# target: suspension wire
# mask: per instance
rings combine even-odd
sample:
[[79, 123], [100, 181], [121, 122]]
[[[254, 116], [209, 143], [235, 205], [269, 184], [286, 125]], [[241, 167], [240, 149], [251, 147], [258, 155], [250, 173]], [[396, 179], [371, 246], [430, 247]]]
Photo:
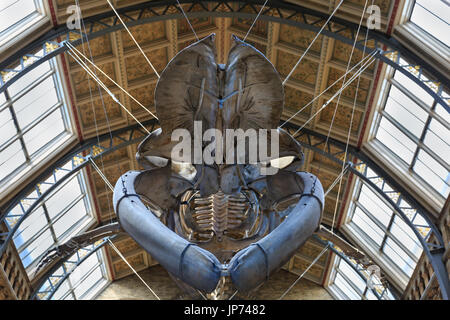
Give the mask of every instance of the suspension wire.
[[[101, 148], [98, 126], [96, 113], [93, 101], [93, 95], [91, 85], [91, 79], [87, 76], [88, 82], [91, 106], [93, 113], [94, 117], [94, 121], [98, 146]], [[86, 28], [82, 14], [81, 8], [79, 0], [75, 0], [75, 4], [79, 10], [80, 20], [81, 24], [80, 25], [81, 40], [82, 48], [83, 52], [85, 52], [85, 44], [83, 35], [87, 35]], [[104, 100], [102, 91], [99, 85], [97, 84], [98, 91], [101, 101], [102, 107], [108, 127], [111, 144], [113, 143], [113, 138], [110, 125], [109, 119]], [[111, 212], [111, 202], [110, 196], [107, 189], [107, 185], [105, 185], [105, 190], [107, 199], [108, 207], [109, 212]], [[89, 40], [88, 39], [87, 44], [90, 60], [94, 61], [94, 60]], [[104, 162], [103, 158], [103, 154], [100, 154], [100, 158], [103, 172], [105, 170]], [[120, 170], [120, 166], [116, 158], [117, 165]], [[110, 214], [110, 224], [113, 218]], [[84, 28], [81, 31], [81, 25]]]
[[156, 119], [159, 120], [155, 114], [154, 114], [147, 108], [135, 98], [126, 90], [121, 86], [117, 83], [103, 71], [94, 63], [89, 59], [82, 53], [72, 45], [70, 43], [70, 49], [74, 50], [82, 57], [87, 61], [99, 71], [109, 80], [113, 83], [122, 91], [126, 94], [140, 106]]
[[108, 238], [108, 241], [110, 245], [114, 250], [120, 257], [129, 267], [141, 281], [149, 290], [157, 299], [157, 300], [161, 300], [160, 298], [151, 288], [137, 272], [131, 265], [117, 248], [112, 241]]
[[247, 37], [248, 37], [249, 34], [255, 24], [259, 18], [268, 1], [269, 0], [266, 0], [262, 7], [261, 8], [258, 14], [254, 20], [252, 24], [246, 34], [243, 40], [243, 42], [245, 42]]
[[[344, 169], [345, 164], [347, 156], [350, 137], [353, 122], [356, 104], [359, 90], [360, 82], [360, 77], [358, 77], [358, 79], [355, 94], [352, 111], [349, 127], [347, 137], [346, 145], [345, 150], [342, 167], [341, 176], [343, 176], [343, 173], [346, 168]], [[341, 190], [342, 182], [342, 178], [339, 182], [337, 197], [337, 202], [336, 200], [335, 206], [331, 228], [331, 231], [333, 235], [334, 233], [334, 225], [337, 212], [337, 205], [338, 203]], [[369, 29], [367, 27], [366, 32], [363, 53], [362, 52], [362, 57], [364, 57], [367, 43], [368, 39], [368, 33]], [[366, 0], [363, 14], [362, 18], [363, 17], [365, 12], [368, 0]], [[371, 5], [373, 5], [375, 0], [371, 0]], [[361, 21], [360, 24], [361, 26]]]
[[208, 300], [201, 291], [197, 289], [197, 291], [201, 296], [204, 300]]
[[100, 169], [95, 162], [91, 156], [89, 159], [89, 160], [92, 165], [96, 171], [97, 171], [100, 176], [104, 181], [107, 186], [108, 186], [111, 191], [114, 191], [114, 188], [107, 178]]
[[304, 56], [305, 56], [316, 40], [322, 32], [323, 30], [328, 24], [331, 19], [342, 4], [344, 0], [341, 0], [340, 2], [331, 14], [325, 23], [318, 32], [313, 40], [308, 47], [304, 52], [297, 62], [288, 75], [284, 80], [282, 83], [283, 87], [285, 84], [291, 76], [302, 60]]
[[[324, 196], [325, 198], [329, 193], [336, 185], [338, 182], [342, 181], [342, 178], [346, 172], [349, 167], [349, 166], [348, 162], [347, 165], [344, 167], [343, 165], [343, 169], [336, 179], [334, 181], [329, 187], [325, 193]], [[344, 158], [345, 160], [345, 157]], [[345, 166], [345, 163], [344, 164]]]
[[159, 79], [160, 77], [159, 73], [157, 71], [144, 52], [134, 37], [116, 10], [109, 0], [106, 0], [118, 18], [130, 36], [142, 54]]
[[179, 7], [181, 10], [181, 11], [189, 25], [196, 38], [197, 41], [199, 41], [199, 39], [195, 31], [195, 30], [192, 25], [183, 8], [178, 0], [177, 1], [177, 3]]
[[[342, 83], [342, 87], [339, 93], [337, 101], [334, 109], [332, 118], [331, 123], [329, 127], [325, 142], [323, 146], [323, 153], [328, 145], [330, 135], [333, 127], [335, 118], [342, 94], [344, 85], [345, 83], [346, 75]], [[359, 35], [363, 19], [365, 15], [368, 0], [366, 0], [361, 16], [358, 27], [353, 44], [349, 58], [347, 63], [346, 72], [347, 73], [350, 67], [351, 62]], [[319, 160], [318, 171], [315, 179], [317, 180], [320, 174], [323, 162], [323, 156]], [[352, 123], [349, 125], [349, 129], [347, 137], [347, 141], [349, 141], [349, 137], [351, 133]], [[332, 223], [331, 230], [333, 230], [333, 225], [335, 221], [336, 212], [337, 210], [334, 211]], [[336, 209], [339, 202], [339, 195], [335, 202], [335, 207]], [[347, 154], [346, 152], [343, 161], [345, 164]], [[353, 115], [356, 103], [353, 106], [352, 113]], [[341, 178], [339, 180], [341, 183], [343, 175], [340, 174]], [[360, 75], [356, 78], [360, 79]], [[362, 60], [364, 57], [362, 55]]]
[[[158, 300], [161, 300], [151, 288], [141, 277], [137, 272], [130, 264], [122, 254], [117, 248], [112, 241], [111, 241], [109, 237], [108, 240], [111, 246], [114, 250], [120, 257], [129, 267], [136, 275], [142, 282], [151, 292]], [[111, 190], [112, 191], [114, 190], [113, 187], [109, 181], [103, 173], [98, 167], [92, 157], [89, 160], [94, 168], [98, 173], [105, 183]]]
[[295, 131], [294, 135], [298, 133], [300, 131], [316, 116], [334, 100], [342, 91], [346, 89], [348, 85], [352, 82], [370, 66], [376, 59], [377, 58], [371, 58], [370, 60], [365, 63], [364, 67], [363, 67], [348, 80], [343, 87], [332, 96], [320, 109], [303, 124], [300, 128]]
[[[71, 49], [70, 48], [69, 54], [92, 78], [103, 88], [113, 100], [114, 101], [118, 104], [137, 122], [149, 135], [150, 133], [146, 127], [127, 109], [120, 101], [107, 87], [93, 72], [87, 65], [87, 64], [83, 62], [76, 52]], [[74, 46], [72, 46], [69, 42], [66, 42], [69, 48]]]
[[[279, 128], [283, 127], [284, 125], [294, 118], [307, 107], [310, 105], [319, 98], [332, 87], [342, 79], [346, 75], [344, 74], [324, 90], [317, 96], [302, 108], [289, 118], [280, 125]], [[367, 60], [375, 55], [378, 51], [376, 49], [372, 51], [372, 53], [360, 61], [349, 70], [348, 73], [351, 73], [354, 69], [360, 65], [366, 60]], [[360, 71], [362, 67], [356, 71], [358, 72]]]
[[321, 257], [327, 250], [329, 248], [329, 244], [328, 243], [320, 253], [311, 263], [303, 272], [294, 282], [278, 299], [278, 300], [282, 300], [286, 295], [298, 282], [309, 270]]
[[228, 300], [232, 300], [237, 293], [238, 291], [237, 289], [230, 297]]

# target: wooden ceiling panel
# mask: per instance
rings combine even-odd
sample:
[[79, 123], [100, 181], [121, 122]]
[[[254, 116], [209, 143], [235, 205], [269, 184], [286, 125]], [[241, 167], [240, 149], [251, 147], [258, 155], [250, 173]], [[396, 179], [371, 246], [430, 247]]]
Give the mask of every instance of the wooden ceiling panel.
[[[144, 79], [148, 79], [149, 75], [153, 75], [154, 73], [153, 69], [149, 65], [146, 60], [141, 54], [139, 54], [124, 58], [125, 62], [128, 84], [132, 81], [140, 80]], [[162, 48], [155, 50], [151, 50], [146, 52], [147, 56], [157, 71], [160, 74], [167, 64], [168, 60], [167, 53], [167, 48]]]
[[[287, 44], [296, 46], [299, 48], [304, 50], [307, 49], [317, 34], [315, 32], [306, 30], [300, 30], [296, 27], [291, 25], [281, 24], [280, 27], [279, 41]], [[322, 46], [322, 40], [324, 36], [320, 35], [311, 47], [309, 52], [314, 52], [318, 54], [321, 52]], [[298, 18], [293, 20], [299, 20]]]
[[[298, 90], [287, 85], [285, 88], [285, 106], [284, 104], [285, 111], [290, 110], [288, 111], [296, 112], [304, 108], [313, 99], [313, 95], [311, 93], [307, 93], [303, 91]], [[312, 105], [310, 105], [298, 114], [308, 118], [311, 113]]]
[[[98, 85], [88, 74], [85, 70], [80, 68], [76, 68], [71, 74], [74, 87], [75, 94], [77, 98], [85, 98], [90, 95], [90, 91], [94, 96], [98, 95]], [[114, 62], [110, 62], [102, 65], [98, 65], [100, 69], [112, 79], [117, 82], [117, 79], [115, 69], [116, 68]], [[113, 82], [109, 80], [106, 76], [101, 73], [96, 71], [98, 78], [108, 87], [113, 87]]]
[[[130, 31], [137, 42], [142, 46], [149, 44], [154, 41], [159, 40], [167, 39], [166, 30], [166, 25], [164, 21], [153, 22], [150, 30], [147, 25], [142, 25], [136, 26], [129, 28]], [[136, 45], [126, 30], [121, 30], [121, 37], [124, 49], [135, 48]]]
[[[306, 84], [315, 85], [316, 81], [317, 73], [319, 67], [318, 63], [311, 61], [306, 58], [304, 58], [292, 74], [291, 79], [294, 79]], [[281, 50], [278, 50], [277, 65], [277, 69], [279, 73], [283, 76], [283, 78], [287, 76], [298, 61], [299, 57]]]
[[[352, 108], [347, 107], [341, 104], [336, 109], [336, 103], [331, 103], [319, 114], [319, 123], [323, 124], [328, 127], [332, 126], [331, 125], [331, 120], [334, 116], [333, 126], [332, 129], [341, 129], [347, 132], [351, 121], [352, 112]], [[357, 135], [359, 131], [359, 127], [364, 113], [356, 109], [353, 116], [351, 134]]]
[[108, 121], [111, 123], [119, 121], [124, 118], [123, 110], [121, 108], [117, 103], [113, 101], [111, 97], [104, 92], [103, 93], [103, 103], [101, 98], [97, 98], [82, 104], [78, 104], [79, 111], [81, 119], [82, 126], [86, 136], [91, 135], [93, 131], [95, 135], [95, 126], [97, 125], [101, 131], [99, 132], [104, 132]]

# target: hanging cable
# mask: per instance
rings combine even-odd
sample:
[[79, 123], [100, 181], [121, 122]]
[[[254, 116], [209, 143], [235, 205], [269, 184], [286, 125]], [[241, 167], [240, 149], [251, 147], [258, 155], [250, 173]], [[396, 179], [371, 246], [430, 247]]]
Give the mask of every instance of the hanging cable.
[[[101, 146], [96, 112], [93, 100], [93, 95], [91, 85], [91, 81], [90, 77], [87, 77], [90, 97], [90, 103], [93, 114], [96, 134], [97, 142], [99, 147]], [[81, 8], [79, 0], [75, 0], [75, 4], [79, 10], [80, 30], [82, 49], [85, 53], [85, 44], [83, 35], [87, 35], [86, 28], [82, 14]], [[108, 128], [111, 144], [113, 141], [113, 137], [111, 132], [111, 128], [108, 115], [103, 97], [103, 94], [100, 86], [97, 83], [97, 87], [101, 102], [102, 107], [105, 117]], [[105, 189], [107, 200], [108, 208], [108, 212], [111, 212], [111, 199], [105, 184]], [[94, 60], [91, 47], [88, 39], [87, 41], [87, 46], [90, 58], [89, 60], [94, 64]], [[101, 152], [100, 157], [102, 171], [105, 171], [105, 167], [103, 159], [103, 155]], [[110, 215], [110, 222], [111, 224], [114, 216]], [[116, 163], [119, 169], [120, 167], [116, 158]], [[95, 75], [97, 75], [95, 71]]]
[[262, 7], [261, 8], [258, 14], [254, 20], [252, 24], [246, 34], [243, 40], [243, 42], [245, 42], [247, 37], [255, 24], [260, 16], [268, 1], [269, 0], [266, 0]]
[[348, 163], [346, 167], [345, 165], [345, 169], [341, 171], [341, 172], [331, 185], [329, 187], [325, 193], [324, 196], [325, 198], [329, 193], [336, 185], [338, 182], [342, 180], [342, 178], [346, 172], [349, 167]]
[[[108, 239], [108, 240], [111, 246], [119, 256], [129, 267], [136, 275], [142, 282], [151, 292], [158, 300], [161, 300], [151, 288], [141, 277], [137, 272], [130, 264], [109, 238]], [[92, 158], [88, 158], [94, 168], [98, 173], [105, 183], [111, 190], [112, 191], [114, 190], [113, 187], [106, 177], [101, 171], [98, 167], [95, 162]]]
[[111, 191], [114, 191], [114, 187], [112, 185], [100, 169], [95, 162], [91, 156], [89, 159], [89, 160], [92, 165], [97, 172], [104, 181], [105, 183]]
[[[92, 71], [87, 65], [87, 64], [83, 62], [76, 52], [71, 49], [72, 50], [68, 51], [69, 55], [89, 74], [108, 94], [113, 100], [114, 101], [118, 104], [137, 122], [149, 135], [150, 133], [146, 127], [126, 108], [119, 100], [107, 87]], [[65, 43], [70, 47], [70, 46], [74, 47], [68, 42]]]
[[[324, 144], [323, 148], [323, 152], [325, 152], [334, 123], [334, 122], [339, 105], [342, 93], [343, 92], [346, 79], [346, 75], [343, 80], [341, 89], [339, 92], [338, 98], [334, 109], [332, 118]], [[366, 1], [361, 16], [358, 27], [353, 44], [350, 55], [348, 60], [345, 74], [348, 74], [348, 70], [349, 70], [354, 51], [359, 35], [362, 23], [365, 13], [367, 5], [367, 0]], [[323, 159], [322, 161], [322, 157], [319, 161], [319, 165], [315, 180], [317, 180], [321, 170]], [[335, 211], [333, 217], [331, 229], [333, 234], [333, 226], [335, 219], [336, 213], [336, 209]], [[335, 201], [336, 205], [335, 208], [337, 208], [337, 204], [339, 203], [339, 195]], [[351, 124], [349, 127], [348, 138], [351, 132]], [[346, 161], [346, 153], [343, 160], [344, 164]], [[360, 79], [360, 73], [356, 78]], [[353, 106], [353, 111], [354, 113], [355, 104]], [[363, 55], [361, 60], [364, 59], [364, 55]], [[344, 175], [342, 174], [340, 180]]]
[[329, 244], [327, 244], [323, 250], [320, 253], [312, 262], [304, 271], [295, 281], [278, 299], [278, 300], [282, 300], [286, 295], [298, 282], [320, 258], [327, 250], [329, 248]]
[[[353, 123], [354, 116], [357, 99], [359, 90], [360, 82], [360, 77], [358, 77], [353, 105], [350, 122], [347, 137], [346, 144], [343, 161], [342, 168], [340, 176], [342, 177], [343, 173], [346, 168], [344, 168], [347, 156], [350, 136]], [[334, 226], [337, 210], [337, 205], [339, 201], [339, 198], [341, 190], [342, 182], [342, 178], [339, 182], [337, 197], [337, 200], [335, 204], [331, 229], [332, 234], [334, 234]], [[369, 29], [367, 27], [366, 32], [364, 46], [362, 57], [364, 57], [368, 38], [368, 33]], [[367, 0], [366, 0], [363, 13], [363, 17], [366, 10]], [[372, 0], [371, 5], [374, 5], [374, 0]], [[362, 22], [362, 17], [361, 19], [360, 26]]]
[[[334, 82], [324, 90], [317, 96], [302, 108], [289, 118], [281, 124], [278, 128], [282, 127], [287, 123], [294, 118], [307, 107], [310, 105], [319, 98], [332, 87], [342, 79], [343, 79], [345, 75], [351, 72], [357, 67], [365, 61], [374, 56], [375, 56], [378, 51], [376, 50], [377, 49], [373, 50], [371, 54], [367, 56], [351, 68], [347, 73], [343, 75]], [[359, 72], [362, 68], [362, 67], [356, 71]]]
[[316, 111], [316, 113], [307, 120], [300, 128], [295, 131], [294, 136], [300, 131], [325, 108], [344, 90], [345, 90], [350, 83], [351, 83], [361, 74], [377, 59], [373, 58], [368, 61], [367, 62], [362, 69], [361, 69], [346, 82], [347, 83], [329, 99], [323, 105], [320, 109]]
[[232, 300], [237, 293], [238, 291], [237, 289], [230, 297], [228, 300]]
[[328, 24], [331, 19], [339, 8], [343, 2], [345, 0], [341, 0], [340, 2], [331, 14], [325, 23], [321, 28], [319, 32], [318, 32], [313, 40], [308, 47], [304, 52], [297, 62], [288, 75], [284, 80], [282, 83], [283, 87], [285, 84], [291, 76], [302, 60], [304, 56], [305, 56], [316, 40], [322, 32], [323, 30]]
[[142, 49], [126, 25], [117, 12], [114, 7], [109, 0], [106, 0], [118, 18], [130, 36], [142, 54], [146, 60], [157, 76], [159, 79], [160, 77], [160, 76], [156, 69], [155, 69], [153, 65], [150, 61], [147, 56]]
[[108, 241], [110, 245], [119, 256], [129, 267], [141, 281], [149, 290], [157, 299], [157, 300], [161, 300], [159, 297], [144, 280], [131, 265], [117, 248], [112, 241], [108, 238]]
[[134, 101], [151, 115], [158, 120], [159, 120], [156, 115], [155, 115], [147, 108], [130, 94], [130, 93], [117, 83], [110, 77], [104, 72], [94, 63], [89, 59], [75, 47], [68, 42], [69, 43], [67, 43], [71, 50], [75, 50], [76, 52], [93, 66], [99, 71], [109, 80], [113, 83], [122, 91], [126, 94]]
[[197, 41], [199, 41], [199, 39], [191, 23], [179, 1], [177, 0], [178, 5], [181, 11], [190, 27], [195, 36]]

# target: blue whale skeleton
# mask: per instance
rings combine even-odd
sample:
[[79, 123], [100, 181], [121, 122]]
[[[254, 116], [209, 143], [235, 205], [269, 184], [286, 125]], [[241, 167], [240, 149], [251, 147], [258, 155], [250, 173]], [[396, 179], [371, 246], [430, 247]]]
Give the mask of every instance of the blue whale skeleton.
[[[284, 91], [280, 76], [268, 59], [254, 47], [233, 36], [233, 43], [226, 65], [216, 64], [215, 34], [213, 34], [181, 50], [169, 63], [162, 73], [155, 90], [155, 106], [161, 127], [146, 137], [138, 147], [137, 160], [145, 170], [125, 172], [118, 180], [114, 189], [113, 204], [119, 222], [79, 235], [67, 243], [54, 248], [41, 260], [41, 267], [68, 256], [78, 248], [107, 235], [123, 231], [127, 233], [166, 269], [179, 286], [192, 298], [202, 293], [213, 299], [226, 299], [234, 292], [247, 293], [255, 292], [274, 272], [284, 265], [305, 242], [315, 233], [339, 246], [344, 252], [367, 265], [368, 259], [358, 250], [320, 225], [324, 206], [324, 192], [320, 181], [312, 173], [298, 171], [304, 160], [301, 146], [294, 138], [278, 126], [284, 103]], [[171, 152], [177, 141], [172, 141], [171, 134], [174, 130], [182, 128], [194, 133], [195, 122], [201, 122], [203, 131], [213, 128], [223, 132], [227, 129], [267, 129], [276, 129], [279, 151], [277, 157], [258, 158], [257, 164], [249, 161], [247, 144], [244, 164], [212, 164], [175, 161]], [[276, 174], [264, 175], [262, 168], [276, 167]]]

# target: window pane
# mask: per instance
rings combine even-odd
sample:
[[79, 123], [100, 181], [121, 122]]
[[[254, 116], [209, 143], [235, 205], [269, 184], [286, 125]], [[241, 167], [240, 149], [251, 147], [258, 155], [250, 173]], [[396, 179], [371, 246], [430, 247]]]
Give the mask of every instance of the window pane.
[[71, 209], [55, 222], [53, 226], [57, 237], [59, 237], [76, 225], [79, 220], [87, 215], [86, 208], [85, 208], [83, 199], [80, 199]]
[[38, 80], [45, 74], [49, 72], [52, 68], [49, 61], [46, 61], [20, 78], [15, 82], [8, 87], [8, 91], [12, 99], [17, 94], [25, 89], [34, 82]]
[[52, 298], [52, 300], [59, 300], [63, 298], [68, 293], [70, 289], [69, 285], [67, 281], [64, 281], [58, 289], [54, 294]]
[[385, 107], [385, 111], [389, 114], [403, 126], [418, 138], [420, 138], [422, 132], [424, 127], [425, 122], [428, 116], [426, 112], [394, 86], [392, 86], [390, 94]]
[[439, 157], [444, 160], [450, 160], [450, 130], [446, 129], [443, 125], [436, 120], [433, 119], [430, 123], [429, 129], [426, 134], [424, 140], [425, 145], [431, 149]]
[[59, 108], [48, 116], [37, 125], [25, 134], [24, 137], [25, 145], [27, 146], [28, 152], [32, 155], [40, 149], [48, 144], [49, 142], [60, 134], [64, 132], [65, 129], [64, 122], [60, 109]]
[[17, 130], [14, 124], [9, 108], [6, 108], [6, 109], [0, 112], [0, 146], [2, 145], [10, 139], [17, 134]]
[[14, 236], [14, 241], [17, 248], [20, 248], [21, 245], [31, 239], [40, 231], [46, 226], [48, 222], [45, 215], [43, 208], [39, 207], [27, 217], [19, 227]]
[[27, 267], [34, 261], [38, 258], [52, 246], [54, 242], [51, 232], [47, 230], [29, 245], [20, 253], [20, 257], [23, 263], [25, 268]]
[[381, 142], [395, 154], [407, 163], [410, 163], [415, 152], [416, 144], [398, 129], [389, 121], [383, 117], [380, 123], [380, 126], [376, 135], [376, 138]]
[[450, 8], [448, 3], [446, 3], [442, 0], [416, 0], [416, 2], [410, 19], [414, 23], [434, 37], [446, 45], [450, 47], [450, 36], [449, 32], [450, 30], [448, 22], [450, 14]]
[[99, 266], [73, 290], [77, 299], [81, 299], [84, 294], [86, 293], [96, 284], [102, 279], [103, 279], [103, 275], [101, 269], [101, 267]]
[[357, 274], [355, 270], [350, 267], [345, 261], [341, 259], [340, 261], [339, 268], [352, 282], [360, 291], [360, 294], [364, 292], [366, 286], [366, 282]]
[[392, 215], [392, 211], [384, 202], [380, 200], [378, 196], [367, 187], [363, 184], [361, 191], [358, 201], [373, 215], [377, 218], [377, 220], [381, 223], [386, 227], [388, 226], [390, 219]]
[[96, 266], [99, 262], [98, 257], [96, 253], [94, 253], [90, 256], [81, 264], [74, 270], [70, 276], [70, 280], [74, 286], [78, 285], [78, 284], [84, 275], [86, 274]]
[[414, 171], [426, 181], [430, 185], [437, 191], [445, 197], [447, 197], [449, 193], [450, 175], [448, 171], [429, 155], [425, 151], [421, 150], [418, 155], [417, 161], [414, 167]]
[[48, 211], [51, 219], [53, 219], [63, 211], [68, 206], [75, 201], [75, 199], [81, 195], [82, 193], [78, 179], [78, 175], [76, 175], [66, 183], [56, 194], [46, 201]]
[[49, 77], [14, 103], [13, 105], [17, 118], [20, 127], [23, 129], [52, 107], [58, 103], [58, 98], [53, 77]]
[[423, 102], [428, 106], [431, 107], [432, 102], [433, 104], [433, 99], [428, 93], [412, 80], [402, 73], [398, 71], [396, 71], [394, 75], [394, 79], [398, 81], [402, 86]]
[[36, 11], [34, 0], [2, 0], [0, 6], [0, 33], [4, 32], [4, 31], [28, 16], [29, 15]]
[[399, 240], [409, 251], [411, 253], [413, 253], [417, 260], [422, 252], [422, 247], [419, 242], [416, 236], [410, 227], [400, 218], [396, 216], [390, 230], [392, 236]]
[[392, 239], [388, 238], [384, 247], [383, 250], [389, 258], [409, 276], [411, 276], [416, 264]]
[[437, 114], [443, 118], [447, 123], [450, 123], [450, 114], [442, 105], [438, 103], [436, 106], [436, 110], [435, 110]]
[[365, 233], [378, 245], [381, 245], [383, 238], [383, 236], [384, 232], [377, 226], [375, 224], [360, 208], [356, 208], [355, 213], [352, 219], [353, 222]]
[[347, 282], [338, 272], [336, 276], [334, 283], [335, 281], [336, 286], [338, 286], [341, 291], [343, 291], [346, 296], [351, 300], [361, 300], [361, 298], [358, 294]]
[[4, 179], [8, 175], [25, 163], [26, 159], [24, 154], [22, 150], [22, 147], [19, 141], [16, 141], [9, 146], [5, 149], [0, 152], [0, 180]]

